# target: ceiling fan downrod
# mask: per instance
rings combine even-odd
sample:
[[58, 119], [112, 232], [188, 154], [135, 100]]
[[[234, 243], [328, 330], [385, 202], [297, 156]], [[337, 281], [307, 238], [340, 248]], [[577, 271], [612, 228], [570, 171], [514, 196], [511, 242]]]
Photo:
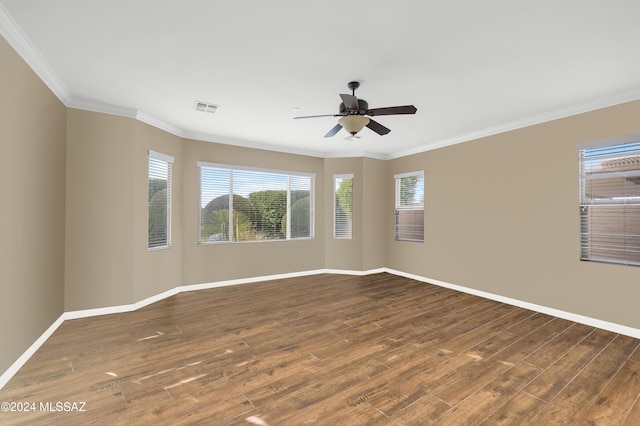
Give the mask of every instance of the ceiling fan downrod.
[[352, 81], [348, 83], [348, 88], [352, 90], [352, 96], [355, 96], [355, 90], [360, 87], [360, 83], [356, 81]]

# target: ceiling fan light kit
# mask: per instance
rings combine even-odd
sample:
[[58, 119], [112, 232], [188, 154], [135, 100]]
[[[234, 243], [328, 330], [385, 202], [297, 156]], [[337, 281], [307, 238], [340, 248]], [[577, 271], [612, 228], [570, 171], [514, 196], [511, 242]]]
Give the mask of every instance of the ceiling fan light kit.
[[361, 131], [370, 121], [370, 119], [364, 116], [358, 115], [348, 115], [339, 119], [338, 122], [344, 129], [352, 135], [354, 135]]
[[332, 137], [343, 128], [352, 135], [344, 139], [351, 140], [359, 139], [356, 136], [365, 126], [372, 130], [380, 135], [388, 134], [390, 130], [381, 124], [365, 116], [411, 114], [415, 114], [417, 110], [416, 106], [410, 105], [369, 109], [366, 101], [355, 96], [355, 90], [359, 87], [360, 83], [356, 81], [348, 82], [348, 87], [352, 90], [352, 94], [340, 94], [342, 101], [339, 107], [339, 113], [335, 114], [316, 115], [310, 116], [295, 117], [293, 119], [327, 117], [341, 117], [336, 125], [324, 136], [325, 138]]

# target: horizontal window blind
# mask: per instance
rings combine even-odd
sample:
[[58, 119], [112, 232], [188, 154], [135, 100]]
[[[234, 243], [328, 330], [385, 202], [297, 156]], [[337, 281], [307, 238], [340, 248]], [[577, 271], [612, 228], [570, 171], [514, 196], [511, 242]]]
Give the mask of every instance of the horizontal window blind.
[[312, 174], [254, 169], [209, 163], [199, 162], [200, 174], [200, 243], [230, 242], [297, 239], [313, 237], [313, 205], [314, 178]]
[[348, 239], [352, 239], [353, 182], [353, 174], [346, 174], [344, 175], [334, 175], [334, 238]]
[[581, 203], [580, 207], [581, 229], [581, 259], [636, 265], [640, 265], [640, 141], [621, 144], [580, 150], [580, 175]]
[[396, 191], [395, 202], [396, 213], [395, 234], [396, 240], [413, 241], [421, 242], [424, 241], [424, 171], [395, 175], [395, 187]]
[[170, 239], [171, 235], [170, 229], [171, 219], [171, 176], [173, 157], [152, 151], [149, 151], [148, 166], [148, 179], [149, 193], [148, 204], [149, 208], [148, 227], [148, 249], [154, 249], [169, 248], [171, 243]]

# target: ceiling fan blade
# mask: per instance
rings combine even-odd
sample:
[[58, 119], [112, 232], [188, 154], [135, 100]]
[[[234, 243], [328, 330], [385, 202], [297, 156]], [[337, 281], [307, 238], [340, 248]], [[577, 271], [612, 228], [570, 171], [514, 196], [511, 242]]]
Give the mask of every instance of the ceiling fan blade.
[[380, 135], [385, 135], [392, 131], [379, 123], [373, 120], [369, 120], [369, 123], [365, 126], [367, 127]]
[[323, 115], [316, 115], [304, 116], [292, 117], [295, 119], [315, 118], [324, 117], [332, 117], [343, 116], [340, 114], [327, 114]]
[[340, 96], [345, 106], [348, 110], [358, 111], [359, 109], [358, 99], [355, 96], [347, 94], [340, 94]]
[[366, 115], [372, 116], [385, 115], [408, 114], [415, 114], [417, 110], [416, 106], [410, 105], [404, 105], [406, 106], [401, 106], [378, 108], [370, 109], [365, 112]]
[[333, 136], [342, 129], [342, 125], [341, 124], [337, 124], [328, 132], [327, 133], [327, 134], [323, 137], [328, 138]]

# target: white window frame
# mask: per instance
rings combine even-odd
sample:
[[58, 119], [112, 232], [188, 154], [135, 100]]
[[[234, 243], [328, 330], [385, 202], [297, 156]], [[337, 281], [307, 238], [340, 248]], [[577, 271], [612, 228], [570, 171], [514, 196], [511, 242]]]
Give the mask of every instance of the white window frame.
[[[152, 169], [151, 162], [159, 162], [159, 166], [166, 166], [166, 176], [167, 182], [166, 186], [167, 192], [166, 208], [167, 212], [166, 223], [166, 244], [158, 245], [152, 245], [150, 238], [150, 224], [148, 225], [147, 242], [147, 247], [148, 251], [154, 251], [167, 249], [171, 248], [171, 220], [172, 188], [172, 166], [174, 162], [174, 157], [154, 151], [150, 150], [148, 152], [148, 184], [155, 176], [156, 171]], [[150, 215], [151, 201], [149, 198], [148, 203], [148, 212]]]
[[[315, 173], [302, 172], [244, 166], [198, 161], [197, 164], [199, 172], [199, 200], [198, 209], [199, 213], [198, 228], [198, 245], [205, 245], [246, 243], [267, 242], [292, 241], [310, 240], [314, 239], [315, 227]], [[247, 240], [235, 241], [230, 232], [228, 239], [211, 241], [202, 241], [202, 168], [209, 168], [226, 171], [230, 172], [229, 203], [229, 210], [233, 211], [233, 175], [233, 171], [244, 171], [260, 173], [268, 173], [288, 177], [287, 201], [286, 222], [287, 226], [286, 231], [285, 238], [276, 239], [254, 240]], [[310, 178], [310, 232], [309, 236], [301, 237], [292, 237], [291, 232], [291, 178], [296, 177]], [[233, 214], [229, 214], [229, 229], [233, 229]]]
[[[625, 165], [615, 171], [615, 162], [612, 170], [601, 169], [607, 160], [615, 161], [625, 157], [640, 155], [640, 135], [629, 135], [623, 137], [591, 142], [578, 145], [580, 170], [580, 231], [581, 239], [580, 260], [640, 266], [640, 183], [636, 182], [640, 177], [640, 167], [625, 159]], [[620, 196], [621, 187], [623, 192]]]
[[[395, 241], [424, 242], [424, 170], [419, 171], [404, 173], [394, 175], [395, 183]], [[410, 206], [403, 205], [403, 201], [401, 198], [401, 180], [408, 177], [422, 177], [423, 184], [422, 189], [422, 203]], [[410, 231], [400, 227], [400, 216], [403, 211], [415, 211], [417, 215], [422, 215], [422, 233], [421, 238], [412, 238], [404, 237], [401, 235]]]
[[[351, 206], [352, 215], [350, 223], [346, 222], [341, 231], [338, 218], [338, 212], [337, 208], [338, 202], [337, 197], [338, 179], [351, 179], [351, 190], [353, 195], [353, 185], [354, 174], [334, 174], [333, 179], [333, 238], [338, 239], [353, 239], [353, 197], [352, 195]], [[345, 225], [347, 229], [344, 229]]]

